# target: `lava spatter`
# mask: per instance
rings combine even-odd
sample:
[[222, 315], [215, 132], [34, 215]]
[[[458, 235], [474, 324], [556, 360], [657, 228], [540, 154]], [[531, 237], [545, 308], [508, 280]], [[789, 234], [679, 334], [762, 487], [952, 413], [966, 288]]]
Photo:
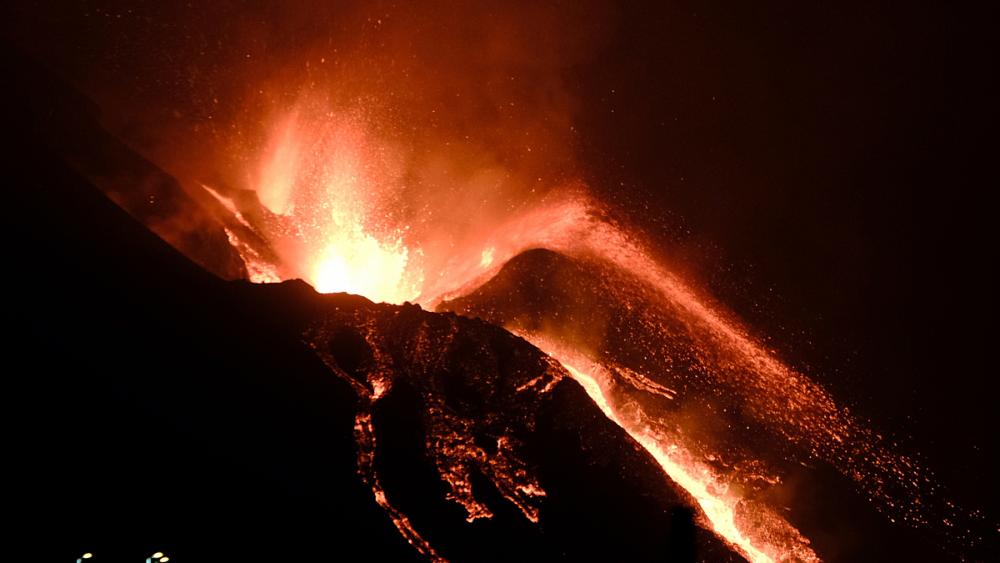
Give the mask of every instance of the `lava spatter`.
[[[449, 487], [447, 498], [464, 508], [467, 521], [493, 517], [493, 510], [473, 493], [472, 472], [487, 477], [499, 493], [531, 522], [539, 522], [539, 501], [546, 493], [522, 455], [523, 437], [531, 432], [538, 403], [565, 374], [539, 353], [509, 350], [524, 357], [499, 360], [490, 347], [460, 334], [458, 324], [471, 322], [454, 316], [430, 315], [411, 305], [408, 315], [397, 310], [333, 311], [307, 331], [306, 341], [334, 373], [352, 385], [361, 400], [355, 427], [360, 475], [371, 486], [376, 499], [387, 511], [399, 530], [420, 552], [437, 561], [440, 557], [381, 486], [376, 466], [376, 430], [373, 424], [373, 412], [377, 405], [400, 382], [417, 390], [422, 402], [421, 421], [427, 433], [425, 448], [443, 482]], [[498, 330], [487, 326], [487, 332]]]

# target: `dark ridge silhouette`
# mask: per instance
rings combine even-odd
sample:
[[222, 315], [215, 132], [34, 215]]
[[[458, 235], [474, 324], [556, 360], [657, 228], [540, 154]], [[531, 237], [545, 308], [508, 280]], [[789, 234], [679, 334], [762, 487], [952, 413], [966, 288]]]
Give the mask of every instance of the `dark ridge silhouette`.
[[204, 268], [224, 279], [240, 279], [248, 277], [243, 261], [230, 244], [222, 225], [202, 203], [191, 197], [174, 178], [112, 135], [102, 126], [100, 111], [97, 106], [55, 75], [38, 66], [0, 39], [0, 67], [6, 76], [17, 77], [10, 82], [16, 85], [5, 93], [6, 109], [42, 144], [54, 153], [64, 163], [88, 179], [118, 205], [166, 241]]
[[[377, 468], [390, 501], [405, 511], [441, 554], [456, 560], [583, 560], [594, 556], [640, 561], [665, 561], [678, 545], [688, 559], [693, 541], [702, 560], [739, 560], [713, 536], [671, 516], [685, 498], [665, 481], [652, 460], [598, 410], [575, 383], [565, 379], [521, 409], [493, 391], [536, 374], [547, 365], [538, 350], [494, 325], [408, 307], [379, 305], [348, 295], [320, 296], [301, 281], [268, 286], [223, 281], [182, 256], [82, 178], [20, 103], [34, 92], [7, 92], [3, 105], [9, 135], [19, 141], [5, 153], [10, 258], [10, 350], [6, 397], [12, 402], [6, 505], [15, 522], [11, 534], [33, 561], [73, 560], [86, 550], [106, 561], [132, 561], [163, 550], [176, 561], [357, 559], [401, 561], [421, 559], [396, 530], [358, 473], [354, 418], [361, 402], [352, 381], [365, 380], [373, 360], [359, 326], [375, 326], [393, 360], [395, 384], [374, 411]], [[441, 405], [474, 421], [478, 412], [490, 412], [489, 426], [471, 439], [486, 444], [499, 432], [516, 427], [526, 465], [546, 491], [537, 525], [531, 523], [481, 475], [471, 475], [475, 495], [494, 512], [494, 518], [467, 523], [462, 509], [444, 497], [444, 485], [429, 455], [427, 405]], [[424, 325], [437, 323], [457, 327], [455, 346], [430, 341], [427, 351], [447, 350], [446, 364], [421, 364], [411, 344]], [[325, 365], [304, 337], [317, 322], [334, 329], [327, 347], [346, 380]], [[15, 84], [40, 84], [18, 79], [23, 60], [11, 72]], [[47, 126], [80, 133], [58, 118]]]

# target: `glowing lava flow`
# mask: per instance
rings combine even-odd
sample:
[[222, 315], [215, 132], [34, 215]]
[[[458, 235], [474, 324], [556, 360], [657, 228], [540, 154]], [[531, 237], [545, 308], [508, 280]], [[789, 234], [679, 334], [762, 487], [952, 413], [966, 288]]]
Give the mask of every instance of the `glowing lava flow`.
[[390, 503], [375, 468], [375, 452], [376, 436], [372, 419], [372, 410], [375, 404], [384, 394], [391, 382], [387, 379], [375, 377], [372, 381], [373, 385], [370, 389], [343, 372], [338, 363], [324, 347], [313, 345], [313, 349], [330, 370], [353, 388], [361, 402], [360, 407], [355, 416], [354, 433], [357, 445], [358, 471], [362, 478], [371, 488], [376, 502], [387, 514], [402, 537], [420, 553], [435, 563], [442, 563], [446, 561], [434, 549], [416, 530], [407, 516]]
[[[564, 349], [540, 336], [520, 334], [525, 338], [557, 360], [584, 389], [606, 416], [621, 427], [652, 455], [668, 477], [692, 496], [707, 521], [706, 525], [752, 563], [769, 563], [777, 561], [820, 561], [808, 546], [809, 542], [792, 527], [773, 514], [767, 514], [772, 522], [780, 524], [764, 530], [763, 536], [751, 537], [738, 522], [738, 507], [748, 502], [730, 491], [730, 485], [708, 467], [695, 461], [693, 455], [673, 437], [665, 436], [641, 420], [620, 412], [607, 390], [608, 384], [614, 377], [604, 368], [576, 352]], [[765, 506], [755, 506], [756, 511], [769, 511]]]
[[676, 460], [678, 445], [672, 444], [664, 448], [652, 434], [649, 429], [637, 429], [629, 426], [618, 417], [605, 398], [596, 377], [590, 372], [578, 368], [554, 355], [560, 362], [609, 418], [623, 428], [647, 450], [651, 453], [664, 470], [668, 477], [692, 495], [715, 531], [751, 561], [755, 563], [773, 562], [773, 558], [754, 546], [736, 525], [734, 504], [739, 500], [728, 498], [722, 494], [713, 494], [709, 488], [716, 488], [704, 469], [701, 476], [697, 476]]

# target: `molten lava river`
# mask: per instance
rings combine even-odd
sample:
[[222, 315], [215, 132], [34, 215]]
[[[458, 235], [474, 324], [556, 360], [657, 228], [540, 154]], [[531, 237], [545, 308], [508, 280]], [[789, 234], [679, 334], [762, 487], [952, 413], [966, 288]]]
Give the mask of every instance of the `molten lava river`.
[[[377, 302], [419, 304], [422, 308], [481, 318], [518, 335], [549, 355], [560, 372], [578, 382], [606, 417], [626, 431], [659, 464], [665, 477], [688, 493], [699, 523], [732, 549], [751, 562], [819, 561], [808, 538], [789, 522], [778, 494], [789, 470], [825, 463], [849, 480], [889, 518], [925, 525], [931, 513], [959, 514], [939, 493], [930, 473], [846, 409], [822, 386], [782, 362], [729, 313], [684, 280], [650, 250], [642, 234], [619, 220], [579, 182], [569, 182], [520, 199], [516, 205], [496, 203], [489, 174], [466, 193], [461, 186], [431, 198], [407, 177], [392, 146], [377, 139], [361, 116], [333, 113], [304, 104], [277, 120], [250, 162], [246, 186], [200, 185], [225, 224], [230, 243], [240, 252], [252, 282], [266, 283], [302, 278], [321, 292], [356, 293]], [[441, 558], [398, 509], [394, 509], [372, 476], [373, 493], [407, 539], [431, 559]], [[536, 482], [523, 477], [507, 496], [531, 520], [538, 520], [534, 501], [545, 494]], [[456, 476], [443, 474], [452, 483], [452, 498], [467, 508], [470, 519], [490, 516]], [[362, 413], [356, 421], [359, 444], [370, 440], [370, 416]], [[372, 448], [361, 447], [361, 472], [371, 465]], [[383, 390], [377, 382], [367, 399], [377, 402]]]

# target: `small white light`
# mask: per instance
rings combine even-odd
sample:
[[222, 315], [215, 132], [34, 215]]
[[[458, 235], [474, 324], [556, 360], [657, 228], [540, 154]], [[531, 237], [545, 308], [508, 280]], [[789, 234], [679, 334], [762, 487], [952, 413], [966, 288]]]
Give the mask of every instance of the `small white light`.
[[85, 553], [80, 557], [83, 559], [90, 559], [93, 557], [92, 553], [88, 552], [86, 553]]
[[165, 556], [164, 556], [159, 559], [160, 563], [166, 563], [169, 561], [169, 557]]
[[164, 557], [164, 554], [161, 552], [155, 552], [152, 556], [152, 558], [157, 559]]

